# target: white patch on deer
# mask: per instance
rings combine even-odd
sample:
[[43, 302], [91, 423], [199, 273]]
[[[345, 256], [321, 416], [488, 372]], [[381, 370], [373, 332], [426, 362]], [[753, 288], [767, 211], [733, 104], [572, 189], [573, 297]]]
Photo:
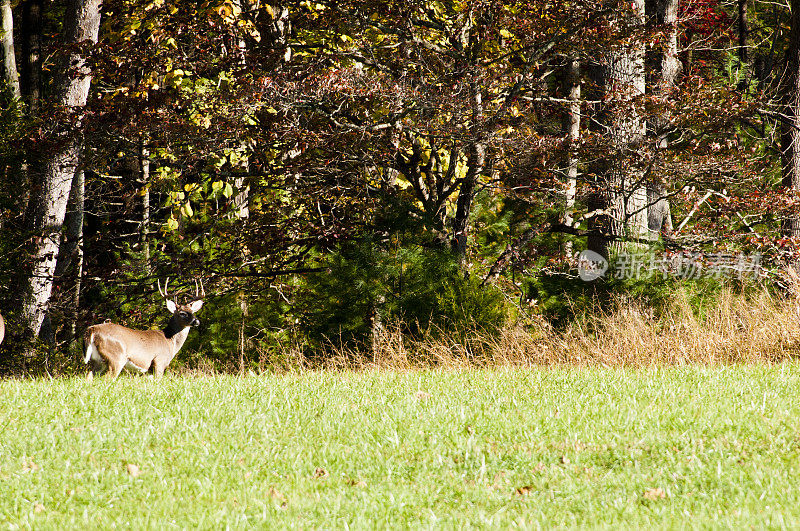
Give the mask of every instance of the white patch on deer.
[[123, 368], [129, 371], [134, 371], [142, 373], [146, 373], [147, 369], [139, 367], [129, 360], [128, 360]]
[[98, 350], [94, 344], [93, 339], [93, 334], [88, 344], [85, 357], [84, 358], [84, 362], [85, 364], [92, 360], [102, 362], [103, 360]]

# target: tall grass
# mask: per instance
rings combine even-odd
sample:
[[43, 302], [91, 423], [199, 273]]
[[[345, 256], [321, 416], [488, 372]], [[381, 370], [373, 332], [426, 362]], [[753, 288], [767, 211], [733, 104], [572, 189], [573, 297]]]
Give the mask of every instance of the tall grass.
[[747, 295], [724, 290], [699, 303], [692, 303], [685, 291], [678, 291], [660, 314], [636, 301], [619, 297], [608, 307], [591, 309], [564, 329], [556, 330], [541, 318], [530, 323], [507, 326], [497, 334], [487, 334], [478, 329], [467, 335], [451, 336], [441, 329], [422, 338], [408, 338], [400, 323], [385, 327], [374, 340], [372, 352], [364, 353], [331, 346], [332, 355], [323, 365], [327, 368], [363, 366], [396, 369], [434, 366], [457, 367], [463, 366], [550, 365], [607, 366], [637, 366], [703, 364], [731, 364], [781, 361], [795, 357], [800, 350], [800, 316], [796, 297], [779, 298], [765, 290]]
[[[745, 294], [722, 290], [698, 302], [684, 291], [677, 291], [659, 312], [639, 301], [620, 296], [607, 305], [587, 308], [565, 328], [554, 328], [541, 316], [510, 324], [497, 331], [488, 332], [477, 327], [470, 331], [460, 328], [456, 334], [443, 327], [414, 327], [426, 331], [420, 336], [410, 335], [402, 322], [387, 323], [376, 333], [370, 346], [358, 350], [332, 339], [321, 351], [308, 352], [301, 345], [289, 344], [280, 351], [261, 352], [257, 350], [249, 370], [280, 373], [321, 369], [325, 370], [444, 368], [569, 365], [574, 366], [642, 367], [693, 364], [713, 365], [751, 363], [772, 363], [795, 358], [800, 350], [800, 281], [798, 277], [789, 296], [778, 296], [766, 290]], [[1, 372], [7, 375], [66, 375], [84, 372], [80, 354], [75, 350], [44, 354], [41, 359], [24, 359], [26, 369]], [[229, 363], [206, 359], [202, 352], [180, 352], [170, 368], [170, 372], [207, 374], [239, 372], [242, 368], [233, 352]]]

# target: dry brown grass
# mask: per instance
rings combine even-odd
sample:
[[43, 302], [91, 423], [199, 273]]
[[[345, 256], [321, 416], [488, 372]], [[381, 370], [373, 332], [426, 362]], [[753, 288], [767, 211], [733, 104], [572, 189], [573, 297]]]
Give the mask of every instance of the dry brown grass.
[[636, 366], [661, 365], [773, 362], [793, 357], [797, 354], [800, 336], [800, 320], [798, 316], [798, 301], [794, 299], [778, 300], [765, 291], [748, 297], [724, 291], [702, 305], [697, 316], [684, 293], [678, 292], [664, 315], [657, 319], [651, 310], [635, 302], [618, 300], [610, 310], [575, 324], [563, 332], [546, 334], [547, 354], [540, 362]]
[[431, 366], [453, 368], [472, 366], [542, 365], [611, 366], [652, 366], [656, 365], [770, 363], [792, 358], [800, 353], [800, 301], [797, 296], [780, 299], [765, 291], [747, 296], [724, 290], [701, 304], [699, 309], [693, 308], [685, 294], [678, 291], [666, 312], [657, 317], [652, 310], [634, 301], [619, 298], [609, 308], [578, 320], [564, 330], [555, 330], [542, 319], [527, 325], [512, 325], [493, 335], [474, 331], [465, 341], [452, 338], [443, 330], [437, 330], [422, 339], [409, 339], [398, 325], [386, 326], [376, 338], [371, 353], [357, 353], [344, 348], [331, 347], [332, 355], [315, 368], [338, 369], [368, 368], [400, 370]]

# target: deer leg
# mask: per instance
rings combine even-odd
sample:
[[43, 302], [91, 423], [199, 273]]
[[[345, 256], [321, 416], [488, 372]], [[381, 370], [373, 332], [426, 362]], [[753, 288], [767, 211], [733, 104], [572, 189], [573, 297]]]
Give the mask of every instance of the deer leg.
[[117, 378], [123, 369], [125, 365], [126, 361], [124, 360], [108, 360], [108, 374], [111, 379]]
[[163, 375], [166, 367], [159, 363], [155, 362], [153, 363], [153, 367], [154, 377], [157, 378], [161, 378]]

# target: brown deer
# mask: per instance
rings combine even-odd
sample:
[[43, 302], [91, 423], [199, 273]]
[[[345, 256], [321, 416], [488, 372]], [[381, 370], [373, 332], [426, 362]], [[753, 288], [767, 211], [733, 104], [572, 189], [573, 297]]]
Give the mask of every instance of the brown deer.
[[196, 294], [193, 301], [186, 305], [180, 305], [174, 300], [168, 298], [167, 289], [169, 280], [167, 278], [163, 292], [158, 281], [158, 288], [172, 316], [164, 330], [135, 330], [110, 322], [88, 327], [84, 335], [84, 343], [86, 347], [84, 363], [92, 361], [94, 366], [99, 366], [102, 374], [107, 371], [112, 378], [116, 378], [124, 368], [144, 373], [152, 368], [155, 376], [160, 377], [185, 342], [191, 326], [199, 326], [199, 321], [195, 316], [203, 304], [202, 296], [196, 283]]

